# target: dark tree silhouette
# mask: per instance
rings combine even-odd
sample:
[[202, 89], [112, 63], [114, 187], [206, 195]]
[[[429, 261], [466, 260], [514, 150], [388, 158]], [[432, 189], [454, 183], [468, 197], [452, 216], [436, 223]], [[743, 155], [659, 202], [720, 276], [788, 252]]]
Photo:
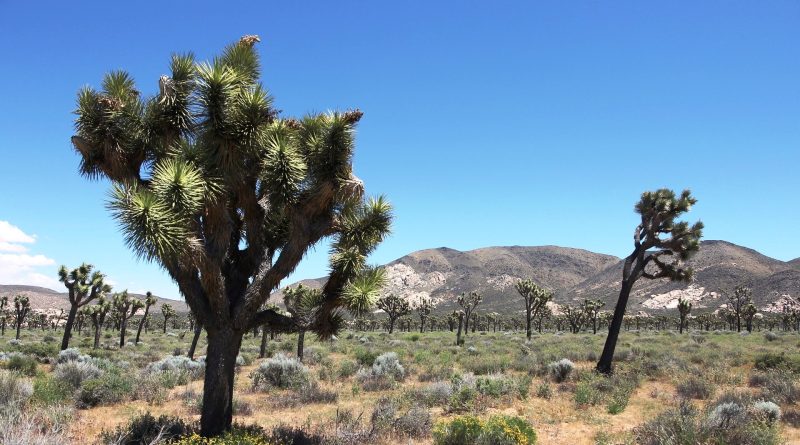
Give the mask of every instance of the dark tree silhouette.
[[93, 271], [93, 265], [85, 263], [70, 272], [63, 264], [58, 270], [59, 279], [65, 286], [68, 290], [68, 294], [70, 305], [70, 309], [66, 320], [64, 333], [61, 344], [61, 351], [68, 348], [72, 330], [79, 309], [111, 291], [111, 286], [104, 283], [105, 275], [98, 271]]

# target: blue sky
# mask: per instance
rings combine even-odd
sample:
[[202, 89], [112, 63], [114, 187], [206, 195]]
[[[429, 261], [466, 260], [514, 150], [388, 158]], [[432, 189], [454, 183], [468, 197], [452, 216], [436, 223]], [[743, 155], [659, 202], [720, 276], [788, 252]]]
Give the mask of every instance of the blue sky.
[[[355, 168], [371, 194], [385, 194], [397, 209], [394, 233], [371, 258], [374, 263], [385, 263], [417, 249], [446, 246], [463, 250], [493, 245], [563, 245], [623, 256], [629, 252], [636, 218], [631, 209], [641, 191], [662, 187], [691, 188], [700, 201], [688, 217], [706, 222], [706, 239], [726, 239], [785, 261], [800, 256], [798, 195], [800, 156], [800, 3], [795, 1], [552, 2], [309, 2], [0, 2], [0, 98], [0, 152], [0, 284], [27, 283], [55, 286], [56, 266], [90, 261], [109, 275], [118, 289], [149, 290], [166, 297], [178, 297], [177, 289], [156, 266], [134, 260], [104, 207], [108, 184], [86, 180], [77, 174], [78, 157], [70, 147], [76, 91], [85, 84], [97, 86], [106, 70], [128, 69], [144, 92], [152, 94], [172, 52], [193, 51], [204, 60], [244, 34], [260, 34], [264, 83], [285, 115], [357, 107], [366, 112], [359, 128]], [[325, 272], [327, 248], [321, 244], [304, 262], [293, 278], [322, 276]]]

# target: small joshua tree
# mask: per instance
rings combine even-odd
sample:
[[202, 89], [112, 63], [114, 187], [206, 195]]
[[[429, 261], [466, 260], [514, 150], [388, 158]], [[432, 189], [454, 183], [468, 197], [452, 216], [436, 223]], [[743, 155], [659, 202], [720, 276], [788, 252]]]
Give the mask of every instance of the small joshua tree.
[[670, 189], [660, 189], [653, 192], [644, 192], [634, 210], [640, 215], [641, 221], [634, 232], [634, 250], [624, 261], [622, 276], [622, 285], [603, 351], [597, 365], [599, 373], [608, 374], [612, 373], [612, 361], [617, 341], [626, 311], [628, 299], [635, 283], [639, 278], [656, 279], [667, 278], [673, 281], [690, 281], [692, 277], [692, 269], [683, 266], [683, 262], [689, 259], [699, 248], [703, 224], [698, 222], [690, 226], [685, 222], [676, 222], [677, 218], [689, 211], [696, 202], [689, 190], [684, 190], [679, 197]]
[[679, 298], [677, 307], [679, 314], [679, 332], [682, 334], [685, 328], [688, 328], [688, 324], [687, 320], [690, 313], [692, 309], [692, 303], [684, 298]]
[[144, 312], [138, 326], [135, 341], [135, 345], [139, 343], [142, 330], [146, 324], [148, 320], [149, 312], [150, 307], [156, 303], [156, 299], [150, 291], [148, 291], [145, 298], [144, 303]]
[[171, 304], [166, 303], [161, 306], [161, 313], [163, 317], [163, 333], [166, 334], [167, 330], [167, 324], [169, 319], [177, 315], [176, 311], [174, 309]]
[[742, 317], [744, 320], [746, 328], [748, 332], [752, 332], [753, 326], [753, 321], [758, 311], [757, 307], [750, 301], [742, 310]]
[[112, 308], [110, 302], [106, 301], [105, 297], [101, 296], [95, 305], [89, 306], [89, 310], [88, 314], [92, 321], [94, 329], [94, 339], [93, 348], [96, 349], [99, 347], [100, 339], [100, 332], [108, 314]]
[[61, 350], [66, 350], [69, 346], [69, 342], [73, 326], [79, 309], [111, 291], [111, 287], [105, 283], [105, 275], [98, 271], [93, 271], [94, 266], [90, 264], [84, 263], [77, 268], [70, 271], [63, 264], [58, 271], [59, 280], [64, 284], [68, 291], [70, 307], [65, 326], [64, 333], [61, 344]]
[[297, 350], [297, 359], [302, 363], [304, 355], [304, 342], [305, 334], [314, 321], [314, 314], [315, 308], [319, 307], [322, 294], [320, 290], [304, 286], [300, 283], [297, 287], [284, 289], [284, 303], [288, 312], [290, 313], [297, 328], [298, 333]]
[[377, 300], [377, 307], [382, 310], [387, 314], [389, 321], [389, 334], [393, 333], [395, 322], [400, 318], [410, 313], [410, 307], [408, 301], [403, 298], [393, 294], [390, 294]]
[[552, 301], [553, 293], [538, 285], [530, 279], [518, 281], [515, 286], [516, 290], [522, 297], [525, 304], [526, 336], [529, 341], [532, 335], [532, 324], [533, 320], [537, 315], [546, 306], [547, 302]]
[[143, 301], [130, 297], [126, 290], [115, 295], [112, 302], [113, 309], [120, 323], [120, 340], [119, 344], [120, 348], [124, 347], [128, 320], [134, 316], [139, 309], [143, 308], [145, 304]]
[[587, 321], [591, 321], [592, 324], [593, 334], [597, 333], [598, 324], [598, 320], [600, 313], [601, 309], [605, 306], [605, 302], [601, 300], [597, 299], [593, 300], [589, 299], [585, 299], [582, 304], [582, 308], [586, 315]]
[[741, 285], [735, 287], [733, 294], [728, 294], [722, 290], [721, 293], [728, 296], [728, 303], [727, 308], [731, 315], [734, 319], [737, 332], [741, 332], [741, 323], [745, 308], [752, 303], [752, 292], [750, 288]]
[[435, 307], [431, 300], [426, 298], [424, 298], [414, 307], [419, 317], [420, 323], [420, 333], [423, 333], [425, 328], [425, 322], [429, 317], [431, 312]]
[[23, 323], [31, 308], [28, 296], [18, 295], [14, 298], [15, 311], [16, 339], [19, 340], [20, 336], [20, 330]]
[[474, 290], [468, 293], [470, 294], [462, 293], [456, 300], [461, 307], [464, 315], [464, 335], [467, 335], [469, 328], [469, 323], [475, 309], [482, 301], [482, 295]]
[[4, 336], [6, 327], [7, 321], [10, 315], [8, 308], [7, 309], [8, 303], [8, 297], [3, 295], [0, 299], [0, 325], [1, 333], [0, 335]]

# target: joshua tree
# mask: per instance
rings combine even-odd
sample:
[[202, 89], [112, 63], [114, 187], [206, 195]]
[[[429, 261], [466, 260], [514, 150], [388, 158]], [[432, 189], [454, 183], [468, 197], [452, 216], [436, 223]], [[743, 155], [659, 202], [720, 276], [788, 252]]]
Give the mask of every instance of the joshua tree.
[[436, 306], [428, 299], [424, 298], [416, 305], [415, 310], [417, 311], [420, 321], [420, 333], [424, 332], [425, 326], [425, 322], [428, 318], [432, 310]]
[[742, 310], [742, 318], [744, 319], [746, 328], [748, 332], [752, 332], [753, 326], [753, 321], [758, 311], [757, 307], [750, 301]]
[[456, 345], [460, 346], [465, 342], [462, 338], [462, 326], [464, 325], [465, 315], [463, 309], [458, 311], [454, 311], [452, 315], [457, 321], [457, 328]]
[[592, 324], [593, 334], [597, 334], [598, 323], [598, 319], [600, 314], [600, 310], [605, 306], [605, 302], [599, 299], [595, 300], [585, 299], [582, 304], [582, 308], [586, 315], [587, 321], [591, 320]]
[[88, 314], [92, 321], [94, 329], [94, 339], [93, 348], [96, 349], [99, 347], [100, 339], [100, 331], [111, 308], [111, 303], [107, 301], [104, 296], [101, 296], [95, 305], [89, 306], [89, 310]]
[[532, 322], [535, 316], [545, 307], [546, 303], [552, 300], [553, 293], [538, 285], [530, 279], [518, 281], [515, 286], [518, 293], [523, 297], [525, 305], [526, 329], [526, 337], [530, 341], [532, 333]]
[[579, 333], [585, 324], [587, 320], [588, 315], [583, 307], [565, 305], [561, 307], [563, 314], [570, 326], [570, 331], [573, 333]]
[[323, 339], [336, 334], [343, 320], [335, 310], [348, 304], [341, 291], [362, 271], [367, 257], [389, 232], [392, 207], [382, 198], [364, 202], [363, 183], [353, 175], [354, 129], [363, 114], [359, 111], [334, 112], [297, 119], [279, 117], [266, 90], [260, 84], [260, 62], [254, 46], [259, 40], [257, 36], [245, 36], [209, 63], [196, 63], [192, 55], [173, 55], [170, 76], [162, 75], [156, 97], [143, 98], [126, 72], [108, 73], [99, 92], [87, 87], [78, 94], [77, 133], [71, 141], [82, 158], [80, 172], [91, 178], [107, 178], [114, 184], [111, 211], [120, 224], [127, 244], [139, 257], [159, 262], [175, 281], [187, 303], [208, 334], [207, 362], [200, 423], [202, 436], [216, 436], [231, 427], [235, 362], [244, 334], [265, 323], [284, 331], [296, 330], [291, 317], [271, 309], [259, 310], [279, 283], [294, 270], [310, 248], [325, 238], [333, 238], [330, 276], [325, 283], [312, 330]]
[[15, 307], [15, 311], [16, 339], [19, 340], [20, 336], [20, 332], [21, 326], [30, 310], [30, 306], [29, 297], [21, 295], [17, 295], [14, 300]]
[[692, 303], [685, 299], [679, 297], [677, 308], [679, 312], [680, 323], [679, 326], [679, 331], [682, 335], [684, 328], [688, 328], [688, 324], [687, 320], [692, 308]]
[[163, 323], [163, 333], [167, 333], [167, 324], [169, 319], [175, 317], [177, 314], [171, 304], [166, 303], [161, 306], [161, 312], [164, 320]]
[[[732, 295], [728, 295], [728, 303], [727, 308], [730, 312], [733, 319], [734, 317], [737, 332], [741, 332], [741, 321], [744, 314], [744, 310], [748, 305], [752, 303], [752, 293], [750, 288], [743, 286], [736, 286]], [[723, 290], [721, 293], [726, 294]]]
[[388, 333], [393, 333], [396, 320], [408, 314], [411, 310], [408, 301], [394, 294], [390, 294], [377, 300], [377, 307], [385, 312], [389, 319], [389, 326]]
[[464, 335], [466, 335], [469, 329], [469, 324], [474, 310], [482, 301], [482, 295], [474, 290], [468, 293], [470, 294], [463, 293], [456, 299], [462, 309], [464, 314]]
[[143, 328], [147, 322], [149, 314], [149, 309], [156, 303], [156, 299], [150, 291], [146, 292], [146, 297], [144, 301], [144, 313], [140, 321], [138, 326], [135, 340], [135, 344], [138, 344], [140, 340], [140, 336]]
[[120, 348], [124, 347], [125, 342], [125, 338], [128, 320], [134, 316], [138, 310], [144, 307], [146, 304], [142, 301], [129, 296], [127, 290], [120, 293], [115, 294], [112, 303], [113, 309], [120, 322], [120, 340], [119, 344]]
[[8, 297], [3, 295], [0, 299], [0, 329], [2, 330], [1, 335], [4, 336], [8, 317], [10, 316], [9, 311], [7, 307], [8, 305]]
[[315, 289], [299, 284], [297, 287], [284, 289], [284, 304], [287, 310], [291, 315], [298, 331], [297, 352], [297, 359], [302, 362], [304, 354], [304, 340], [306, 331], [309, 330], [314, 322], [314, 312], [321, 304], [322, 293], [319, 289]]
[[104, 282], [106, 276], [98, 271], [93, 271], [94, 266], [88, 263], [84, 263], [77, 268], [70, 271], [63, 264], [58, 271], [59, 280], [63, 283], [68, 290], [68, 294], [70, 305], [70, 309], [66, 321], [64, 333], [61, 344], [61, 351], [68, 348], [74, 322], [79, 309], [93, 301], [97, 298], [111, 291], [111, 287]]
[[608, 374], [612, 373], [612, 363], [614, 352], [626, 309], [629, 296], [636, 281], [642, 277], [649, 279], [667, 278], [673, 281], [690, 281], [692, 277], [692, 270], [683, 266], [683, 262], [699, 250], [699, 241], [702, 235], [703, 224], [699, 221], [690, 227], [687, 222], [675, 222], [676, 218], [689, 211], [696, 202], [689, 190], [684, 190], [678, 198], [670, 189], [660, 189], [654, 192], [644, 192], [634, 210], [640, 215], [641, 221], [634, 232], [634, 251], [625, 259], [622, 274], [622, 285], [603, 351], [597, 365], [599, 373]]

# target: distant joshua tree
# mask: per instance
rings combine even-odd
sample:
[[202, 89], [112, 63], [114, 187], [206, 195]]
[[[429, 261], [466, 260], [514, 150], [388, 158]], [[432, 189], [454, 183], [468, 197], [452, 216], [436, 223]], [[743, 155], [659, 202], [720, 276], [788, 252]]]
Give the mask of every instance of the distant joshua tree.
[[464, 335], [466, 336], [469, 330], [469, 324], [475, 309], [482, 301], [482, 295], [474, 290], [468, 293], [470, 294], [462, 293], [456, 300], [461, 307], [464, 315]]
[[15, 307], [15, 311], [16, 339], [19, 340], [20, 336], [20, 330], [23, 323], [31, 308], [29, 298], [26, 296], [21, 295], [17, 295], [14, 300]]
[[111, 303], [107, 301], [104, 296], [100, 296], [96, 304], [88, 307], [90, 310], [88, 314], [92, 321], [94, 329], [94, 339], [93, 348], [96, 349], [99, 347], [100, 339], [100, 331], [105, 321], [108, 314], [111, 310]]
[[465, 318], [465, 313], [463, 310], [453, 311], [453, 316], [455, 320], [457, 320], [458, 325], [457, 329], [456, 340], [456, 345], [459, 346], [463, 345], [464, 341], [462, 337], [462, 328], [464, 325]]
[[653, 192], [644, 192], [634, 210], [640, 215], [641, 221], [634, 232], [634, 250], [625, 260], [623, 270], [622, 285], [603, 351], [597, 365], [599, 373], [608, 374], [612, 373], [612, 361], [617, 341], [624, 317], [630, 293], [636, 281], [642, 277], [649, 279], [667, 278], [673, 281], [690, 281], [693, 274], [691, 268], [683, 267], [683, 263], [699, 250], [699, 244], [702, 233], [703, 225], [700, 221], [690, 226], [685, 222], [675, 222], [676, 218], [689, 211], [696, 201], [689, 190], [684, 190], [678, 198], [671, 189], [660, 189]]
[[161, 306], [161, 312], [164, 319], [163, 326], [163, 333], [167, 333], [167, 324], [169, 319], [177, 315], [176, 311], [174, 309], [171, 304], [166, 303]]
[[112, 303], [114, 311], [120, 322], [120, 338], [119, 345], [121, 349], [125, 344], [125, 339], [128, 320], [134, 316], [138, 310], [145, 306], [145, 302], [129, 296], [127, 290], [115, 295]]
[[377, 307], [385, 312], [389, 319], [389, 334], [393, 333], [395, 322], [400, 318], [410, 313], [410, 307], [408, 301], [401, 297], [394, 294], [390, 294], [377, 300]]
[[735, 287], [733, 294], [728, 294], [723, 291], [720, 292], [727, 296], [728, 300], [727, 309], [730, 311], [731, 315], [735, 320], [735, 324], [737, 332], [741, 332], [741, 323], [744, 313], [745, 308], [752, 303], [752, 292], [750, 288], [741, 285]]
[[420, 322], [420, 333], [424, 332], [425, 327], [425, 323], [429, 316], [431, 312], [435, 307], [431, 300], [424, 297], [415, 307], [415, 309], [418, 314]]
[[744, 320], [746, 328], [748, 332], [752, 332], [753, 328], [753, 322], [758, 312], [757, 307], [750, 301], [742, 310], [742, 317]]
[[3, 295], [0, 299], [0, 325], [1, 333], [0, 335], [4, 336], [7, 322], [9, 315], [9, 311], [7, 307], [8, 305], [8, 297]]
[[297, 287], [284, 289], [284, 303], [287, 310], [291, 315], [297, 328], [298, 333], [297, 352], [297, 359], [302, 362], [304, 355], [304, 343], [305, 333], [309, 330], [315, 319], [315, 310], [321, 303], [322, 294], [320, 290], [304, 286], [300, 283]]
[[526, 336], [529, 341], [532, 335], [532, 323], [534, 318], [546, 307], [546, 303], [552, 300], [553, 295], [552, 292], [538, 285], [532, 279], [525, 279], [517, 282], [515, 286], [516, 290], [522, 297], [525, 304]]
[[692, 303], [685, 299], [679, 297], [677, 308], [679, 312], [679, 331], [681, 335], [686, 327], [688, 330], [688, 323], [687, 319], [692, 309]]
[[598, 320], [600, 313], [601, 309], [605, 306], [605, 302], [601, 300], [597, 299], [585, 299], [582, 304], [582, 308], [586, 315], [587, 321], [591, 321], [592, 324], [593, 334], [597, 333], [598, 324]]
[[67, 287], [70, 305], [70, 309], [66, 320], [63, 338], [61, 344], [61, 350], [66, 350], [69, 346], [69, 342], [74, 323], [79, 309], [111, 291], [111, 286], [105, 283], [105, 275], [98, 271], [93, 271], [94, 266], [88, 263], [84, 263], [77, 268], [70, 271], [63, 264], [58, 271], [59, 280]]
[[563, 314], [570, 326], [570, 331], [575, 334], [580, 332], [586, 322], [587, 318], [587, 314], [583, 307], [565, 305], [561, 307]]
[[146, 297], [144, 301], [144, 313], [140, 321], [138, 326], [135, 340], [135, 344], [139, 343], [142, 330], [146, 324], [148, 320], [149, 313], [150, 307], [156, 303], [156, 299], [150, 291], [146, 291]]

